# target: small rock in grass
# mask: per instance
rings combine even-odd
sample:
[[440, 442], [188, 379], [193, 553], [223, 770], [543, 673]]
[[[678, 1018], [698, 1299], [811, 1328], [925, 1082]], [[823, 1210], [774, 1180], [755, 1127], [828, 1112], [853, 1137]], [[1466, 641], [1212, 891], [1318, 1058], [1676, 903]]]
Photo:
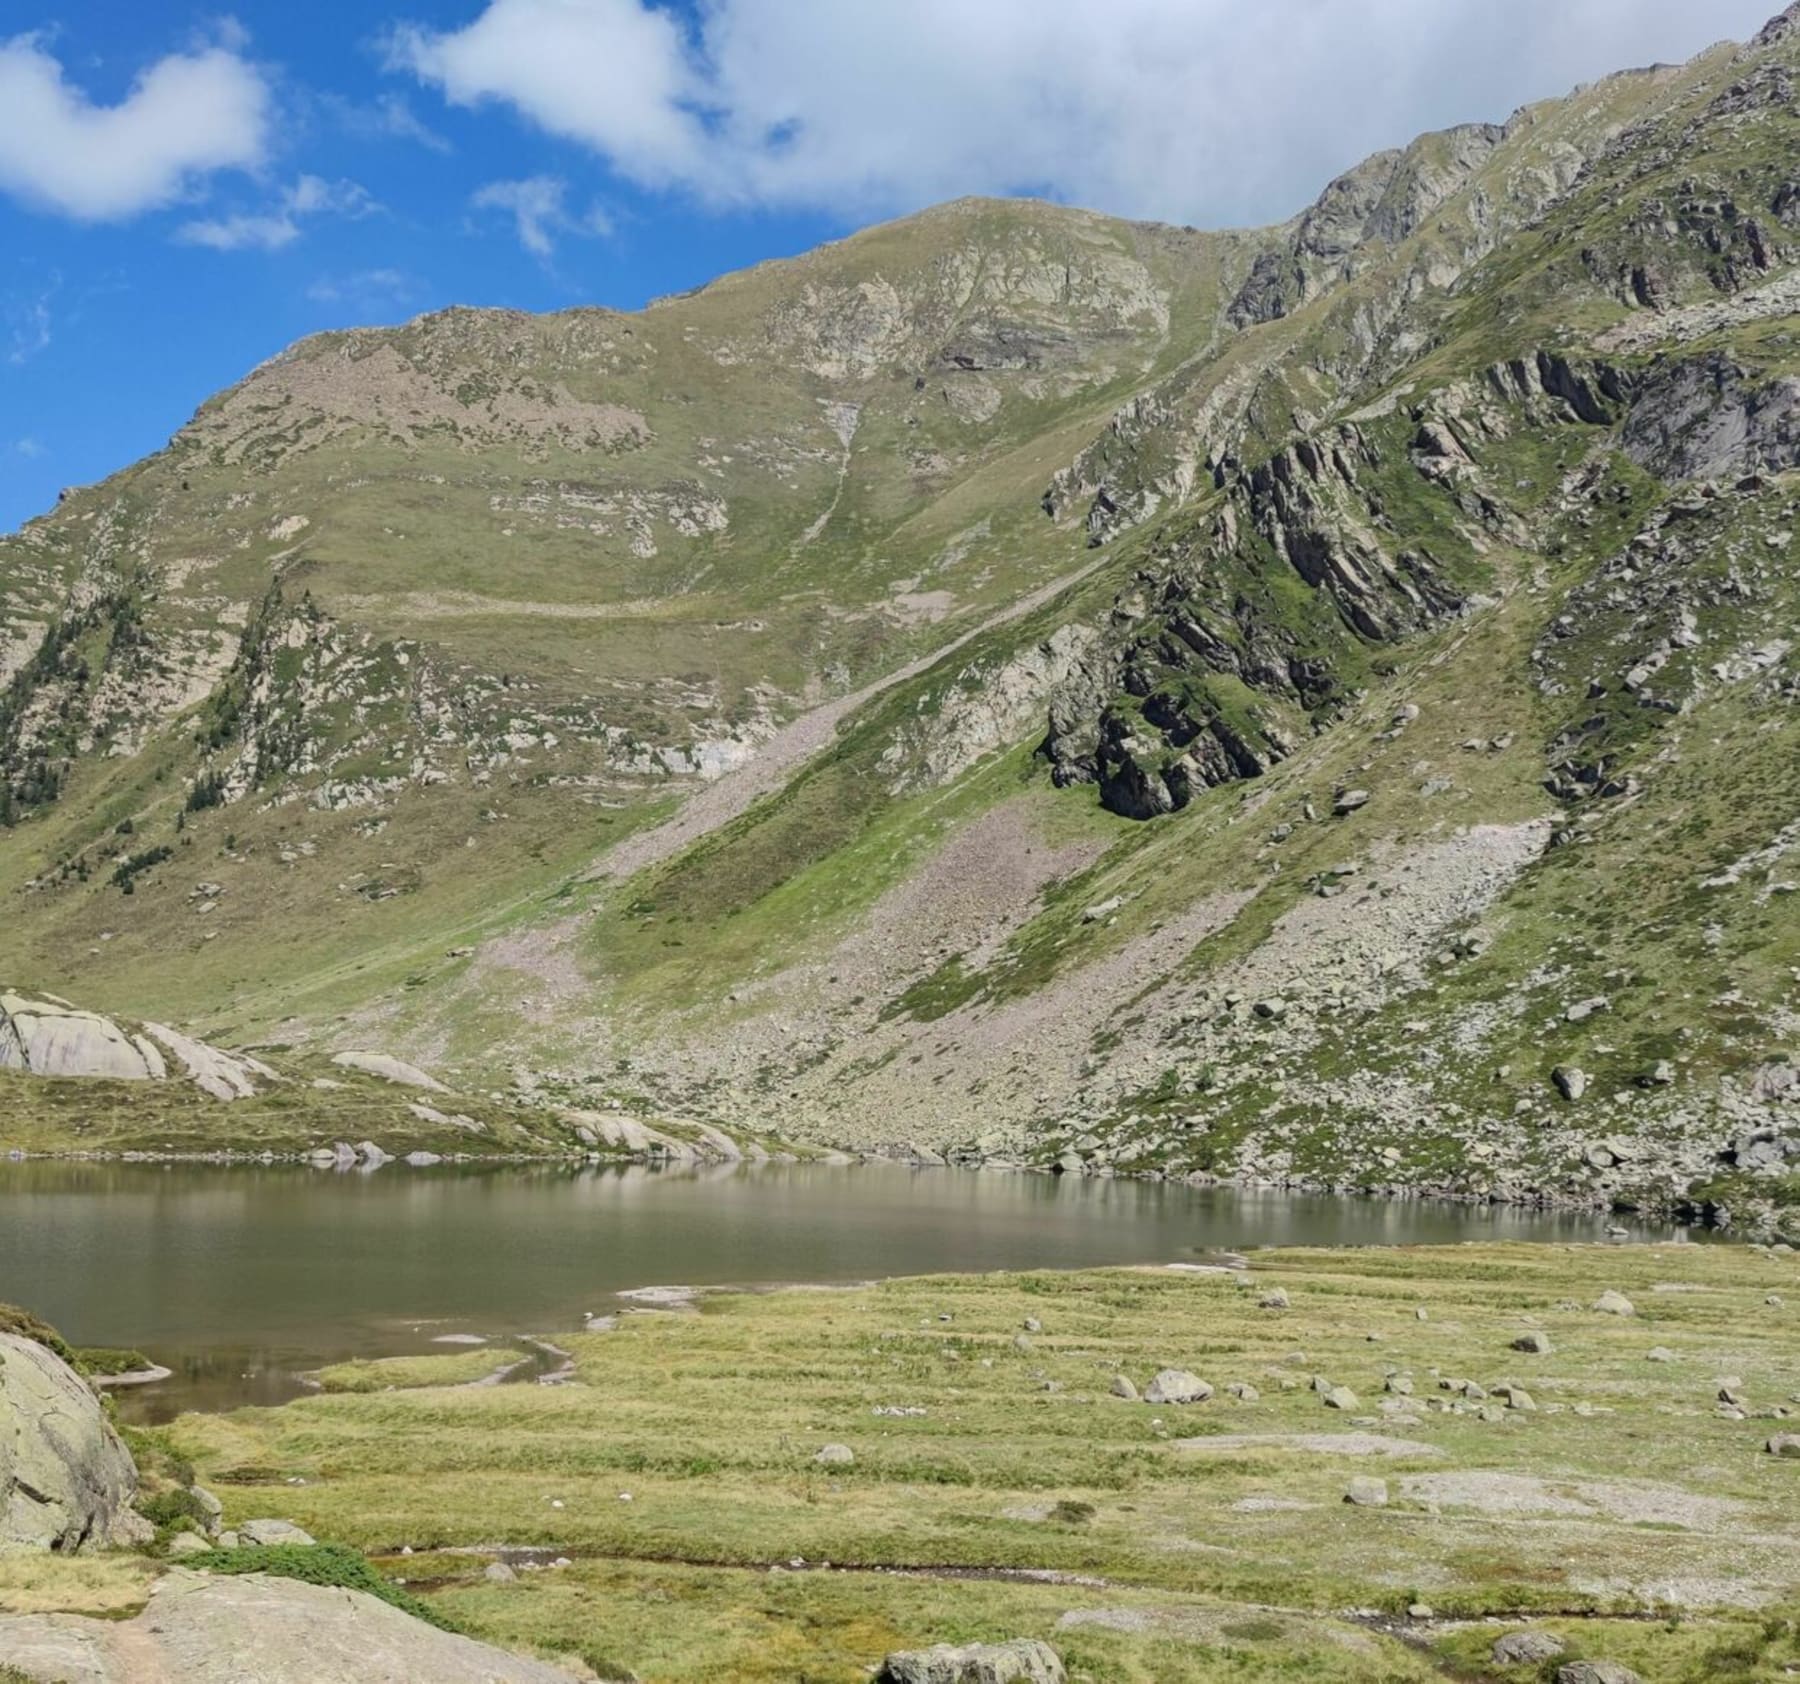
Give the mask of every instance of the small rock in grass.
[[496, 1561], [485, 1567], [483, 1575], [485, 1580], [495, 1583], [511, 1583], [516, 1581], [517, 1575], [512, 1567], [504, 1561]]
[[1540, 1331], [1530, 1331], [1511, 1341], [1511, 1349], [1529, 1354], [1544, 1355], [1553, 1354], [1554, 1348], [1548, 1336]]
[[1232, 1382], [1227, 1387], [1227, 1393], [1245, 1403], [1254, 1403], [1260, 1401], [1260, 1393], [1256, 1387], [1246, 1382]]
[[1038, 1317], [1025, 1317], [1022, 1325], [1024, 1331], [1029, 1334], [1036, 1334], [1042, 1332], [1042, 1323]]
[[1339, 1411], [1350, 1412], [1359, 1408], [1359, 1401], [1355, 1393], [1348, 1387], [1338, 1386], [1332, 1388], [1323, 1395], [1323, 1403], [1325, 1407]]
[[1592, 1308], [1595, 1312], [1625, 1317], [1629, 1317], [1635, 1315], [1635, 1307], [1627, 1297], [1613, 1289], [1608, 1289], [1600, 1294], [1593, 1303]]
[[814, 1461], [820, 1465], [833, 1466], [848, 1466], [854, 1464], [855, 1458], [853, 1450], [847, 1446], [836, 1442], [824, 1446], [815, 1454]]
[[182, 1531], [169, 1540], [168, 1554], [173, 1557], [210, 1552], [214, 1546], [206, 1539], [191, 1531]]
[[1662, 1363], [1672, 1362], [1676, 1360], [1676, 1354], [1666, 1347], [1658, 1346], [1652, 1348], [1646, 1355], [1646, 1361]]
[[1538, 1665], [1563, 1653], [1566, 1647], [1562, 1639], [1549, 1632], [1527, 1630], [1507, 1633], [1496, 1640], [1492, 1647], [1491, 1658], [1498, 1665]]
[[1800, 1458], [1800, 1434], [1778, 1434], [1771, 1437], [1766, 1444], [1766, 1453], [1776, 1456]]
[[1213, 1394], [1213, 1386], [1187, 1371], [1164, 1369], [1155, 1375], [1143, 1395], [1145, 1401], [1154, 1404], [1187, 1404], [1207, 1401]]
[[1351, 1479], [1346, 1490], [1344, 1501], [1355, 1506], [1386, 1506], [1389, 1500], [1388, 1489], [1384, 1480], [1370, 1476], [1357, 1476]]
[[1140, 1396], [1135, 1385], [1126, 1375], [1120, 1374], [1113, 1378], [1110, 1388], [1111, 1395], [1129, 1401], [1137, 1401]]
[[1559, 1667], [1555, 1675], [1555, 1684], [1644, 1684], [1639, 1674], [1617, 1662], [1601, 1660], [1572, 1662]]
[[238, 1529], [239, 1538], [245, 1544], [263, 1546], [288, 1545], [311, 1546], [315, 1541], [313, 1537], [291, 1522], [279, 1519], [253, 1519], [242, 1523]]
[[1290, 1308], [1290, 1298], [1285, 1288], [1275, 1287], [1262, 1295], [1259, 1299], [1259, 1308], [1271, 1310], [1284, 1310]]

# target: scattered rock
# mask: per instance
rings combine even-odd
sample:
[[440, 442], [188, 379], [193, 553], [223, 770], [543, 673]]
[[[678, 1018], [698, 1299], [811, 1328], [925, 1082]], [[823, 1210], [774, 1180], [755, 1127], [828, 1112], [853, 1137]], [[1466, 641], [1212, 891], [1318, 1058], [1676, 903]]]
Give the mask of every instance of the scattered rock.
[[1285, 1310], [1290, 1308], [1290, 1297], [1283, 1287], [1275, 1287], [1259, 1297], [1259, 1307], [1268, 1310]]
[[171, 1557], [179, 1557], [211, 1552], [214, 1546], [209, 1540], [192, 1531], [181, 1531], [169, 1540], [168, 1553]]
[[848, 1466], [854, 1464], [855, 1456], [851, 1448], [838, 1442], [824, 1445], [816, 1454], [813, 1460], [818, 1464], [828, 1466]]
[[1356, 1476], [1351, 1479], [1346, 1490], [1344, 1501], [1355, 1506], [1385, 1507], [1390, 1499], [1386, 1481], [1370, 1476]]
[[1553, 1069], [1551, 1080], [1564, 1099], [1573, 1102], [1579, 1101], [1587, 1091], [1588, 1077], [1580, 1068], [1559, 1065]]
[[1635, 1315], [1635, 1307], [1629, 1299], [1615, 1290], [1607, 1289], [1598, 1296], [1591, 1307], [1597, 1312], [1624, 1317], [1629, 1317]]
[[1345, 1412], [1354, 1412], [1359, 1406], [1359, 1398], [1349, 1387], [1335, 1386], [1323, 1394], [1323, 1404], [1327, 1408]]
[[1548, 1336], [1540, 1331], [1530, 1331], [1512, 1340], [1510, 1348], [1516, 1351], [1538, 1355], [1553, 1355], [1554, 1348]]
[[1214, 1389], [1209, 1383], [1186, 1371], [1165, 1368], [1157, 1373], [1143, 1393], [1143, 1400], [1152, 1404], [1188, 1404], [1204, 1402], [1212, 1398]]
[[1765, 1449], [1768, 1454], [1783, 1457], [1800, 1457], [1800, 1434], [1777, 1434], [1768, 1439]]
[[505, 1561], [496, 1561], [485, 1567], [483, 1576], [486, 1581], [497, 1583], [511, 1583], [516, 1581], [517, 1575], [514, 1569]]
[[1337, 816], [1345, 816], [1358, 810], [1367, 805], [1371, 798], [1370, 792], [1362, 789], [1348, 789], [1338, 794], [1334, 800], [1333, 811]]
[[1110, 1392], [1112, 1396], [1130, 1401], [1138, 1401], [1139, 1393], [1134, 1383], [1126, 1376], [1121, 1374], [1114, 1377], [1110, 1386]]

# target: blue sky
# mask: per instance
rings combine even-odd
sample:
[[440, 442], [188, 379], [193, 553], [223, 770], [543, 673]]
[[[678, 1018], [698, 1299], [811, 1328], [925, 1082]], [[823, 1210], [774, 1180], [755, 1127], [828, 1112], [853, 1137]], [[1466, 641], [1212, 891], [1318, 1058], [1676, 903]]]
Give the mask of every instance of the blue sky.
[[162, 444], [203, 399], [301, 335], [346, 324], [392, 322], [454, 302], [551, 309], [584, 302], [624, 307], [961, 192], [1035, 192], [1119, 213], [1214, 225], [1279, 220], [1366, 152], [1459, 119], [1502, 119], [1516, 106], [1622, 65], [1685, 57], [1717, 38], [1752, 34], [1775, 0], [1124, 0], [284, 0], [239, 0], [231, 12], [152, 0], [0, 0], [0, 531], [50, 506], [60, 486], [97, 479]]

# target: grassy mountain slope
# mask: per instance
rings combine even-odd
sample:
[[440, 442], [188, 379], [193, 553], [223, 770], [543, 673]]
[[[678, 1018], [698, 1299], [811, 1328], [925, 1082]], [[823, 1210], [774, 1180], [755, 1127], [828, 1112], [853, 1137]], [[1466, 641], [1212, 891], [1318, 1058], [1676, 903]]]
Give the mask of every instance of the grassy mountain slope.
[[1758, 37], [1371, 158], [1282, 228], [1213, 236], [1026, 204], [956, 203], [627, 316], [587, 311], [540, 319], [467, 311], [305, 342], [205, 408], [162, 455], [65, 503], [0, 549], [12, 687], [0, 710], [10, 829], [0, 835], [9, 971], [92, 1004], [185, 1017], [228, 1041], [384, 1045], [468, 1078], [848, 1144], [1138, 1170], [1745, 1208], [1787, 1198], [1800, 936], [1785, 857], [1800, 842], [1794, 545], [1800, 447], [1800, 190], [1792, 93], [1800, 34], [1789, 12]]

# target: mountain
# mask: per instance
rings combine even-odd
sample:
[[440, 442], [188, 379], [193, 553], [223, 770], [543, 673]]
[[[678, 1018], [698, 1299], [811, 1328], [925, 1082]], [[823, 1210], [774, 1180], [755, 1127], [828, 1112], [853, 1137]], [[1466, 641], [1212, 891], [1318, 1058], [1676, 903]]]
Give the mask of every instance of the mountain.
[[868, 1150], [1121, 1171], [1746, 1211], [1780, 1206], [1800, 1144], [1800, 799], [1797, 527], [1800, 455], [1800, 10], [1756, 36], [1376, 155], [1278, 228], [1207, 234], [1023, 201], [952, 203], [632, 313], [458, 311], [303, 341], [203, 407], [166, 449], [0, 541], [0, 874], [8, 981], [282, 1059], [377, 1046], [454, 1082], [539, 1107], [589, 1106]]

